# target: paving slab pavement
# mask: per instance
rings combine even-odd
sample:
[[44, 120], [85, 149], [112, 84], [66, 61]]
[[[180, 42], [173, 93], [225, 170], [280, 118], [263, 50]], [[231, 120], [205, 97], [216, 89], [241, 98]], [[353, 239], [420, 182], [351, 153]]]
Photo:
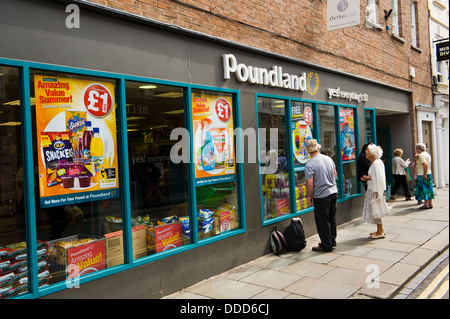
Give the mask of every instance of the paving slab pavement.
[[317, 235], [307, 238], [307, 247], [300, 252], [289, 252], [280, 256], [269, 254], [169, 295], [162, 299], [391, 299], [418, 273], [423, 269], [435, 258], [444, 252], [449, 247], [449, 188], [436, 189], [436, 198], [433, 202], [434, 209], [421, 210], [415, 201], [405, 201], [400, 198], [388, 202], [393, 206], [393, 211], [383, 219], [384, 228], [387, 234], [386, 238], [373, 240], [368, 238], [369, 232], [375, 230], [374, 225], [365, 224], [359, 218], [338, 226], [337, 245], [333, 252], [325, 253], [312, 252], [311, 248], [320, 242]]

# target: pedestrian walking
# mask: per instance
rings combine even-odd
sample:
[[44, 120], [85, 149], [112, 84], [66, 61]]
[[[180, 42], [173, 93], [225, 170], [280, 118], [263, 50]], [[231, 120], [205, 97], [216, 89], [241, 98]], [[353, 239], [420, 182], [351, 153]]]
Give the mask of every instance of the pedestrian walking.
[[405, 162], [402, 158], [403, 150], [399, 148], [394, 150], [394, 157], [392, 161], [392, 172], [394, 179], [394, 183], [391, 190], [391, 199], [395, 199], [393, 196], [395, 195], [399, 187], [402, 186], [405, 196], [405, 200], [408, 201], [412, 200], [411, 195], [408, 188], [405, 169], [409, 166], [410, 162], [409, 157]]
[[376, 239], [385, 238], [386, 235], [384, 230], [381, 218], [375, 218], [372, 210], [371, 201], [379, 197], [382, 197], [386, 189], [385, 170], [384, 164], [381, 159], [383, 152], [380, 146], [372, 144], [367, 147], [366, 152], [366, 157], [371, 163], [368, 173], [368, 175], [364, 175], [361, 179], [363, 181], [367, 181], [367, 189], [365, 197], [362, 215], [362, 220], [367, 223], [376, 224], [377, 226], [377, 231], [370, 234], [369, 238]]
[[310, 203], [314, 205], [314, 213], [316, 226], [319, 237], [321, 241], [318, 246], [312, 248], [313, 251], [322, 252], [331, 252], [336, 244], [337, 231], [336, 228], [336, 207], [338, 190], [336, 184], [337, 171], [333, 160], [328, 156], [319, 153], [321, 146], [315, 138], [307, 142], [307, 149], [311, 157], [305, 166], [305, 173], [307, 192], [307, 198]]
[[[370, 166], [371, 162], [366, 158], [366, 150], [368, 145], [373, 143], [367, 143], [369, 144], [364, 144], [359, 155], [358, 160], [358, 167], [357, 178], [361, 181], [361, 177], [368, 174], [368, 170]], [[367, 189], [367, 182], [363, 180], [363, 186], [366, 191]]]
[[416, 144], [417, 159], [416, 164], [414, 168], [415, 172], [413, 173], [417, 174], [417, 178], [415, 190], [415, 196], [418, 201], [424, 201], [424, 205], [418, 208], [423, 209], [433, 209], [432, 201], [435, 197], [433, 187], [433, 181], [431, 167], [431, 163], [432, 159], [430, 154], [426, 150], [426, 145], [422, 143]]

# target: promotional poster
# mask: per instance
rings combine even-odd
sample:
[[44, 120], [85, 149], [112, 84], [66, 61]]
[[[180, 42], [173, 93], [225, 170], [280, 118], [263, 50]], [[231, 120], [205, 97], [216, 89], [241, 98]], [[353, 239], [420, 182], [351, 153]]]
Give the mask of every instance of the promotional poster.
[[341, 143], [341, 152], [343, 161], [355, 159], [355, 143], [354, 120], [354, 109], [348, 109], [340, 108], [340, 121]]
[[40, 75], [35, 75], [36, 126], [38, 153], [40, 204], [42, 208], [119, 197], [119, 192], [116, 125], [114, 86], [110, 83]]
[[232, 101], [231, 97], [216, 96], [192, 93], [192, 116], [193, 120], [195, 173], [195, 178], [207, 178], [207, 181], [220, 181], [225, 176], [235, 174], [235, 155], [234, 150], [233, 115]]

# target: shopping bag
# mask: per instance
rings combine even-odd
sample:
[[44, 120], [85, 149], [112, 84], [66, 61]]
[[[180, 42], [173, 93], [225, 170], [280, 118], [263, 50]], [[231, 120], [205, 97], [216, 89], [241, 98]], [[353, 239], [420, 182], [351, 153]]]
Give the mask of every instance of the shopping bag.
[[379, 196], [379, 197], [372, 199], [370, 203], [371, 205], [371, 209], [372, 215], [374, 219], [380, 219], [388, 214], [392, 209], [392, 208], [386, 201], [384, 196]]

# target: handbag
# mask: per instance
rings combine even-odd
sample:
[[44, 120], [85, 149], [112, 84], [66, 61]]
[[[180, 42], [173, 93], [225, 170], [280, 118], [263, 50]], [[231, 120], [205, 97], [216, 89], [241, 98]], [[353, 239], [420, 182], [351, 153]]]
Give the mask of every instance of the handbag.
[[371, 207], [371, 212], [374, 219], [380, 219], [389, 213], [392, 209], [393, 208], [389, 205], [387, 203], [384, 196], [378, 196], [377, 198], [373, 198], [370, 203]]
[[411, 177], [408, 166], [406, 169], [405, 167], [406, 177], [406, 181], [408, 182], [412, 180]]

